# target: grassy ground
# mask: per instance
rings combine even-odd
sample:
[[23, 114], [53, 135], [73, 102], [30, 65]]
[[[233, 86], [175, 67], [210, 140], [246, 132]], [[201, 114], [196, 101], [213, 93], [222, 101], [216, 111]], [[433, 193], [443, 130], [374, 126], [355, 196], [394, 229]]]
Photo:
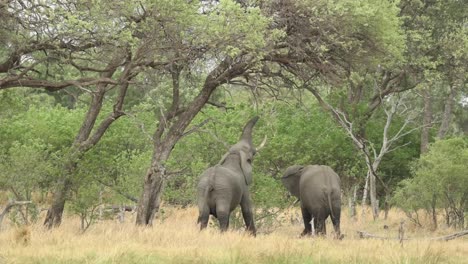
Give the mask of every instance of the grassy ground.
[[[352, 221], [344, 215], [341, 227], [346, 238], [341, 241], [332, 240], [331, 236], [324, 238], [298, 238], [298, 234], [302, 231], [302, 224], [298, 222], [291, 224], [291, 215], [298, 216], [298, 211], [287, 212], [283, 217], [284, 221], [281, 226], [260, 228], [258, 237], [253, 238], [241, 230], [236, 230], [221, 234], [212, 226], [207, 231], [199, 232], [196, 225], [197, 211], [193, 208], [187, 209], [165, 209], [165, 219], [151, 228], [136, 228], [129, 216], [126, 223], [121, 224], [116, 221], [103, 221], [92, 226], [83, 235], [79, 231], [79, 221], [75, 218], [66, 218], [59, 229], [48, 232], [39, 224], [24, 228], [8, 227], [0, 233], [0, 264], [11, 263], [193, 263], [368, 263], [468, 263], [468, 238], [461, 238], [447, 242], [430, 241], [424, 237], [433, 237], [453, 232], [453, 230], [440, 230], [435, 233], [414, 228], [410, 223], [406, 222], [406, 234], [410, 237], [420, 237], [420, 239], [408, 241], [401, 245], [396, 241], [386, 241], [359, 239], [356, 230], [364, 230], [386, 236], [396, 236], [400, 220], [404, 219], [403, 215], [395, 210], [391, 212], [388, 220], [371, 221], [367, 219]], [[388, 225], [389, 229], [383, 229], [383, 225]]]

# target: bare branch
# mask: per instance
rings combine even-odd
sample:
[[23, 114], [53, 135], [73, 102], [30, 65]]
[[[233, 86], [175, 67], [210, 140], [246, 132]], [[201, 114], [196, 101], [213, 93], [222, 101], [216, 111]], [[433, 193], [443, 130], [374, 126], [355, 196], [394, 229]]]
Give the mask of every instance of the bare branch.
[[200, 123], [201, 124], [196, 125], [187, 131], [182, 135], [182, 137], [186, 136], [198, 130], [206, 124], [211, 120], [211, 118], [207, 118], [209, 119], [206, 119]]
[[103, 77], [99, 78], [83, 78], [76, 80], [69, 80], [57, 82], [50, 81], [38, 79], [26, 78], [15, 80], [15, 78], [8, 77], [0, 81], [0, 90], [9, 88], [18, 87], [43, 88], [49, 91], [56, 91], [72, 86], [76, 86], [78, 85], [82, 87], [100, 84], [117, 84], [118, 82], [110, 78]]
[[226, 106], [226, 103], [225, 102], [219, 103], [212, 101], [208, 101], [207, 104], [220, 108], [222, 108], [226, 110], [231, 109], [236, 109], [233, 107]]
[[120, 195], [121, 195], [126, 198], [136, 203], [138, 203], [138, 199], [131, 195], [121, 190], [114, 185], [112, 184], [107, 183], [96, 177], [93, 177], [96, 181], [105, 186], [110, 188], [116, 192]]
[[[468, 230], [463, 231], [452, 234], [444, 236], [428, 238], [403, 238], [403, 240], [413, 240], [417, 239], [419, 240], [423, 239], [434, 240], [442, 240], [447, 241], [455, 239], [464, 236], [468, 235]], [[357, 231], [357, 234], [358, 232], [360, 238], [372, 238], [384, 240], [399, 240], [402, 238], [394, 237], [386, 237], [372, 234], [365, 231]]]
[[222, 140], [214, 133], [210, 130], [208, 130], [198, 129], [199, 132], [202, 132], [208, 134], [218, 142], [224, 145], [225, 149], [228, 150], [230, 148], [230, 144]]
[[30, 204], [33, 202], [31, 201], [20, 201], [10, 200], [0, 215], [0, 230], [4, 218], [7, 213], [15, 206], [20, 206]]

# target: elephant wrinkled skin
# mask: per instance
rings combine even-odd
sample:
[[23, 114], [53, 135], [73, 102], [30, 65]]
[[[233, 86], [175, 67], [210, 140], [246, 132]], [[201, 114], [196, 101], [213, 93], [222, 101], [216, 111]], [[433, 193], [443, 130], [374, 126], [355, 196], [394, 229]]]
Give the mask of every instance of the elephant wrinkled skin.
[[222, 232], [228, 230], [230, 213], [240, 204], [243, 217], [246, 225], [246, 229], [254, 235], [256, 234], [256, 229], [254, 223], [249, 187], [252, 181], [252, 161], [257, 149], [253, 146], [252, 139], [252, 129], [260, 117], [253, 117], [245, 126], [240, 141], [231, 147], [218, 164], [205, 170], [200, 177], [198, 188], [198, 203], [199, 213], [198, 222], [201, 230], [207, 227], [209, 215], [215, 216], [219, 221], [220, 227]]
[[301, 204], [301, 209], [304, 222], [305, 228], [301, 235], [310, 235], [312, 232], [311, 222], [313, 222], [315, 231], [319, 234], [324, 235], [326, 234], [325, 220], [330, 216], [335, 230], [335, 237], [341, 239], [340, 228], [341, 202], [340, 178], [330, 167], [321, 165], [313, 165], [305, 166], [295, 165], [287, 168], [281, 180], [283, 184], [289, 192], [300, 200]]

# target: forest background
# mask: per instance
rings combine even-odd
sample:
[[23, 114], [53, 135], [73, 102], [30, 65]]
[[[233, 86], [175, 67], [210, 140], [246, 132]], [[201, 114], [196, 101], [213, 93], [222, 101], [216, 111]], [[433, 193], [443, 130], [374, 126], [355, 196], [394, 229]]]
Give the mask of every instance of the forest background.
[[[370, 203], [373, 219], [385, 216], [391, 206], [402, 209], [413, 224], [423, 227], [422, 214], [431, 219], [425, 228], [436, 229], [441, 225], [464, 229], [468, 205], [468, 118], [466, 90], [468, 53], [467, 5], [460, 1], [372, 1], [335, 0], [331, 1], [168, 1], [164, 0], [132, 1], [2, 1], [0, 5], [0, 202], [11, 210], [7, 216], [18, 226], [42, 220], [47, 228], [59, 227], [64, 213], [80, 215], [82, 231], [103, 216], [103, 209], [137, 206], [136, 225], [151, 225], [154, 217], [164, 215], [164, 206], [189, 206], [194, 204], [198, 177], [204, 169], [218, 162], [230, 145], [237, 141], [243, 124], [254, 114], [261, 117], [254, 131], [256, 145], [266, 136], [267, 143], [254, 160], [254, 181], [251, 191], [258, 219], [262, 219], [278, 208], [286, 208], [293, 202], [279, 181], [285, 168], [293, 164], [328, 164], [342, 177], [343, 209], [348, 205], [351, 218], [360, 217], [355, 205]], [[31, 201], [26, 205], [8, 207], [19, 201]]]

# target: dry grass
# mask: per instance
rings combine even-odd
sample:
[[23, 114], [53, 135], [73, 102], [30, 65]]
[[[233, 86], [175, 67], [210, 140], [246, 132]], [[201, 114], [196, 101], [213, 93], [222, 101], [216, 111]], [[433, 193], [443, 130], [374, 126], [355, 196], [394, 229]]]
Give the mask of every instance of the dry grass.
[[[196, 208], [189, 209], [166, 209], [166, 218], [152, 228], [137, 228], [129, 218], [126, 224], [120, 224], [115, 221], [105, 221], [95, 224], [85, 234], [80, 234], [78, 218], [66, 218], [63, 225], [58, 229], [50, 232], [46, 231], [39, 225], [29, 226], [28, 230], [8, 228], [0, 233], [0, 264], [9, 263], [221, 263], [425, 263], [468, 263], [468, 239], [464, 238], [447, 242], [430, 241], [424, 238], [407, 242], [402, 246], [395, 241], [362, 240], [357, 237], [356, 230], [365, 230], [383, 235], [395, 235], [400, 221], [405, 216], [393, 210], [388, 220], [373, 222], [366, 219], [356, 222], [344, 217], [342, 223], [345, 239], [341, 241], [334, 240], [330, 237], [324, 238], [298, 238], [298, 234], [302, 231], [302, 223], [291, 224], [287, 222], [269, 234], [262, 234], [262, 229], [256, 238], [246, 235], [242, 230], [221, 234], [213, 227], [200, 233], [195, 223], [197, 216]], [[408, 237], [431, 237], [454, 231], [444, 230], [435, 233], [415, 229], [408, 223]], [[386, 230], [382, 229], [384, 224], [390, 227]], [[292, 214], [298, 211], [288, 212], [287, 218]]]

